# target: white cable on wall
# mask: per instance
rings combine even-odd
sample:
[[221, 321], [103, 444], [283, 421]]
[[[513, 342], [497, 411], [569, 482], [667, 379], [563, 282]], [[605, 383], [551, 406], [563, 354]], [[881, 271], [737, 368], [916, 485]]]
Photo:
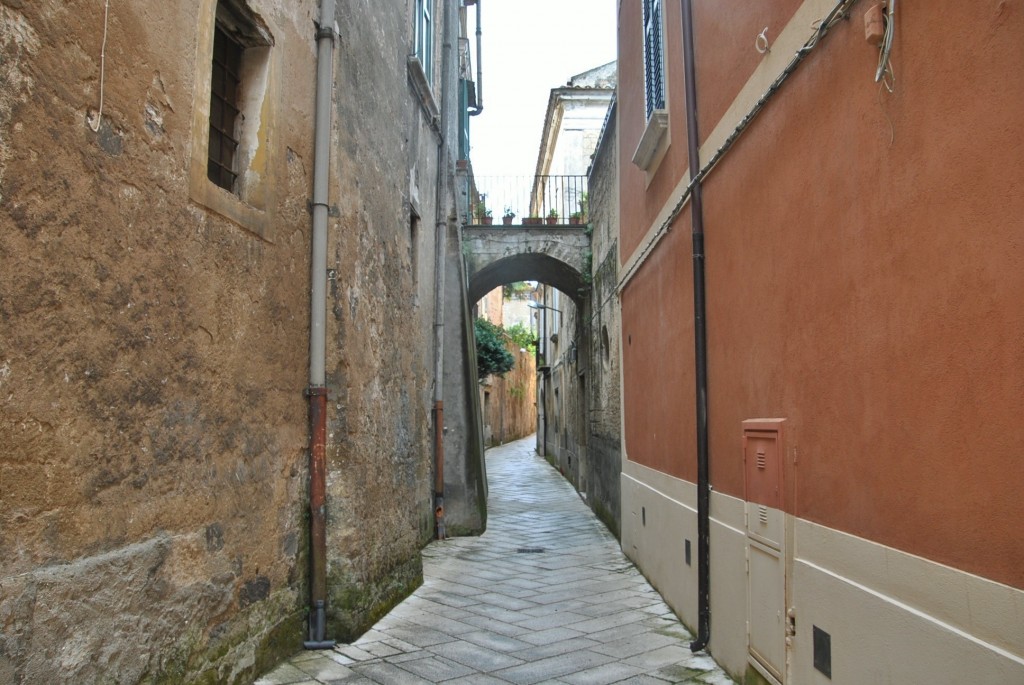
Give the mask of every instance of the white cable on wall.
[[88, 124], [93, 132], [98, 132], [99, 130], [102, 118], [105, 78], [105, 49], [107, 38], [107, 31], [109, 7], [109, 0], [105, 0], [104, 23], [103, 37], [101, 47], [101, 66], [98, 111], [95, 120], [95, 126], [91, 123]]

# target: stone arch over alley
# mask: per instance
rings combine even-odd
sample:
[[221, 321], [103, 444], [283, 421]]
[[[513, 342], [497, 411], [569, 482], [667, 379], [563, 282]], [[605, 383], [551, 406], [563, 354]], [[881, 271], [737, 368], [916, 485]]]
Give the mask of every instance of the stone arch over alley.
[[527, 280], [539, 281], [562, 291], [578, 305], [581, 303], [581, 291], [587, 284], [584, 274], [589, 273], [590, 239], [582, 226], [566, 226], [547, 228], [514, 227], [466, 227], [463, 232], [463, 251], [466, 259], [468, 283], [467, 298], [471, 305], [494, 288], [511, 282]]
[[[462, 263], [465, 270], [464, 305], [468, 311], [494, 289], [518, 281], [535, 281], [548, 287], [554, 298], [531, 304], [536, 310], [537, 356], [536, 401], [535, 408], [537, 451], [577, 487], [586, 487], [586, 479], [580, 469], [586, 447], [588, 397], [583, 380], [589, 376], [589, 336], [592, 253], [591, 230], [585, 225], [566, 224], [537, 226], [525, 225], [492, 226], [467, 224], [461, 230]], [[462, 367], [468, 375], [475, 366], [467, 356]]]

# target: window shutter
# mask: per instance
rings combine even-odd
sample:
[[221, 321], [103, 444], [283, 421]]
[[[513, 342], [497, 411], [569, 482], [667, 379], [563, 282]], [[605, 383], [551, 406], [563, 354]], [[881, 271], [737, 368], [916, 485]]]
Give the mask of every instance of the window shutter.
[[645, 93], [646, 115], [649, 118], [654, 110], [665, 108], [664, 95], [664, 79], [663, 70], [661, 0], [643, 0], [644, 28], [644, 47]]

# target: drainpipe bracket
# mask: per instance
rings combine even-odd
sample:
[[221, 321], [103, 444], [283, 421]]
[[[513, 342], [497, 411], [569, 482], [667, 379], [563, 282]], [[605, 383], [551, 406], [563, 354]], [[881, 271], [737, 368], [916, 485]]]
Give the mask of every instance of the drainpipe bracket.
[[317, 40], [328, 38], [335, 42], [340, 34], [340, 28], [336, 21], [333, 26], [328, 27], [323, 25], [318, 21], [314, 19], [313, 23], [316, 28], [315, 35]]
[[326, 203], [316, 202], [307, 199], [307, 213], [312, 215], [315, 207], [318, 206], [326, 207], [328, 216], [334, 218], [341, 217], [340, 210], [337, 205], [330, 205]]

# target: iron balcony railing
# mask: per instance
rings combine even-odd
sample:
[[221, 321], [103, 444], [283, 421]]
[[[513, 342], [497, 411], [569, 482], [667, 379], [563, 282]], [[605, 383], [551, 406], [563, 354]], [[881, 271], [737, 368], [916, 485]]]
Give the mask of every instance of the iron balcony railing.
[[470, 191], [467, 195], [469, 204], [466, 210], [467, 222], [474, 225], [501, 224], [503, 217], [510, 213], [515, 216], [510, 223], [528, 225], [532, 223], [565, 224], [585, 223], [587, 219], [588, 201], [587, 177], [583, 175], [545, 175], [541, 176], [476, 176], [472, 178]]

